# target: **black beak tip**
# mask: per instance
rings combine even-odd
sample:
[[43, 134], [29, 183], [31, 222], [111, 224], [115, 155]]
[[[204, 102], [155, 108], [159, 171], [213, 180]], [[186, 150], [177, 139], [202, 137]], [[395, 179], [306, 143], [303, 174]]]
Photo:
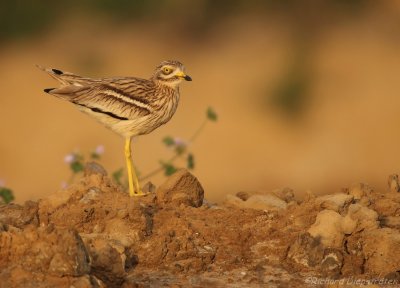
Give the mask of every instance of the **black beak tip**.
[[187, 81], [192, 81], [192, 78], [190, 76], [186, 75], [185, 74], [184, 79]]

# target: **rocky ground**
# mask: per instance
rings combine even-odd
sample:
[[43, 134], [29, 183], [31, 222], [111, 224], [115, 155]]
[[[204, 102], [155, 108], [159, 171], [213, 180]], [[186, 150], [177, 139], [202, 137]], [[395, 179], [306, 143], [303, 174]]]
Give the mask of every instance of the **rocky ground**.
[[78, 183], [45, 199], [20, 205], [11, 204], [0, 206], [0, 287], [231, 287], [360, 287], [362, 283], [374, 287], [400, 287], [400, 195], [397, 175], [390, 176], [388, 192], [375, 192], [368, 185], [360, 184], [344, 189], [341, 193], [316, 197], [310, 194], [303, 201], [296, 201], [290, 189], [259, 193], [242, 192], [228, 196], [224, 204], [213, 205], [203, 199], [204, 191], [196, 178], [186, 170], [180, 170], [159, 187], [145, 185], [149, 195], [141, 198], [131, 198], [109, 179], [103, 169], [96, 164], [87, 164], [84, 178]]

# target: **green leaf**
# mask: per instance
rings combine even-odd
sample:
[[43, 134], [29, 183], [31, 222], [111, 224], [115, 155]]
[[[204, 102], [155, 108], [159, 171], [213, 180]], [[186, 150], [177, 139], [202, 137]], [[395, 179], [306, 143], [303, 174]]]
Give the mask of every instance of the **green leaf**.
[[218, 118], [218, 116], [214, 110], [212, 109], [214, 108], [209, 107], [207, 110], [207, 118], [211, 121], [216, 122]]
[[163, 141], [162, 139], [163, 142], [167, 147], [172, 146], [176, 143], [175, 142], [174, 140], [171, 136], [167, 136], [165, 137], [164, 137]]
[[1, 187], [0, 190], [0, 198], [2, 198], [4, 203], [8, 204], [9, 203], [15, 199], [14, 195], [13, 194], [12, 190], [4, 187]]
[[112, 173], [112, 177], [117, 184], [122, 185], [121, 179], [123, 175], [124, 170], [125, 169], [121, 168]]
[[75, 161], [70, 164], [70, 167], [73, 172], [74, 173], [78, 173], [84, 170], [84, 167], [82, 163], [78, 161]]
[[161, 161], [161, 165], [163, 166], [164, 170], [164, 174], [167, 176], [169, 176], [173, 174], [177, 171], [177, 169], [174, 165], [170, 163], [166, 163]]
[[165, 165], [165, 175], [168, 176], [172, 175], [173, 174], [177, 171], [177, 168], [175, 166], [171, 165], [167, 165], [166, 167]]
[[194, 159], [194, 155], [191, 153], [189, 153], [187, 159], [187, 168], [190, 169], [194, 169], [195, 164]]

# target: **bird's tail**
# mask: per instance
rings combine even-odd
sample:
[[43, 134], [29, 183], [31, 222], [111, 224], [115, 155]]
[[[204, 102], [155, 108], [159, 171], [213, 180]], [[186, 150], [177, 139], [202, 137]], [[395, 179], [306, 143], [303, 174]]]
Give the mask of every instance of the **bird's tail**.
[[44, 71], [59, 82], [60, 82], [61, 86], [57, 88], [48, 88], [44, 89], [44, 92], [63, 98], [65, 98], [72, 95], [78, 91], [82, 90], [88, 83], [89, 78], [84, 78], [69, 72], [65, 72], [57, 69], [51, 68], [47, 68], [40, 65], [35, 65], [40, 69]]
[[82, 86], [91, 82], [95, 82], [95, 80], [94, 79], [86, 78], [80, 76], [72, 73], [53, 68], [47, 68], [39, 65], [35, 65], [39, 68], [47, 73], [62, 84], [62, 86], [71, 85], [73, 85]]
[[[62, 71], [57, 69], [52, 68], [48, 68], [38, 65], [36, 65], [38, 68], [47, 73], [52, 77], [58, 81], [64, 86], [69, 84], [69, 82], [65, 76], [67, 75]], [[68, 72], [67, 74], [69, 74]]]

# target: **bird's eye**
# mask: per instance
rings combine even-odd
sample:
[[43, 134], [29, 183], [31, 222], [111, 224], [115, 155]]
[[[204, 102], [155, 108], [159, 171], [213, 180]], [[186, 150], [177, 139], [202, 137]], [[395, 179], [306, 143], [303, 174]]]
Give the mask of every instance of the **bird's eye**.
[[172, 71], [172, 69], [167, 67], [164, 67], [163, 70], [164, 73], [167, 74], [171, 73]]

